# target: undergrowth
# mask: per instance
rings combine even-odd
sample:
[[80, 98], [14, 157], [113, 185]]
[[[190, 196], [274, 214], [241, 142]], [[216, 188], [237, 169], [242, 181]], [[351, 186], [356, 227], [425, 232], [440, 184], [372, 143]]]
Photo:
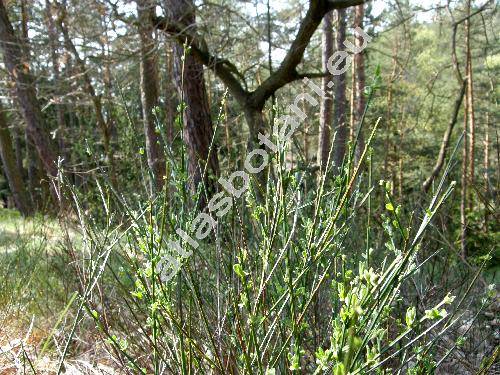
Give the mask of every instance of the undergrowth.
[[[442, 291], [440, 299], [427, 307], [405, 297], [401, 291], [416, 279], [433, 256], [421, 257], [422, 240], [438, 210], [453, 191], [454, 183], [447, 180], [450, 165], [425, 209], [415, 211], [397, 204], [392, 196], [390, 182], [372, 180], [370, 142], [374, 134], [375, 126], [359, 163], [355, 164], [353, 151], [334, 179], [330, 168], [316, 176], [307, 165], [291, 170], [286, 164], [286, 146], [274, 158], [264, 177], [254, 179], [248, 192], [235, 200], [230, 211], [216, 221], [212, 235], [202, 241], [190, 257], [182, 257], [168, 245], [178, 227], [189, 233], [198, 206], [196, 201], [204, 191], [194, 195], [189, 191], [184, 164], [168, 159], [169, 175], [162, 193], [147, 201], [138, 201], [99, 185], [104, 216], [99, 218], [101, 229], [84, 212], [84, 202], [77, 191], [72, 192], [83, 233], [83, 251], [86, 255], [78, 266], [82, 282], [76, 319], [60, 361], [61, 369], [73, 335], [83, 316], [94, 325], [117, 362], [132, 373], [176, 374], [211, 373], [282, 374], [286, 373], [381, 374], [432, 374], [458, 344], [450, 345], [448, 351], [437, 350], [439, 341], [461, 317], [463, 305], [480, 270], [458, 296]], [[173, 257], [183, 265], [173, 279], [165, 282], [158, 267], [166, 257]], [[489, 304], [494, 293], [490, 291], [477, 311]], [[190, 245], [183, 243], [185, 253]]]

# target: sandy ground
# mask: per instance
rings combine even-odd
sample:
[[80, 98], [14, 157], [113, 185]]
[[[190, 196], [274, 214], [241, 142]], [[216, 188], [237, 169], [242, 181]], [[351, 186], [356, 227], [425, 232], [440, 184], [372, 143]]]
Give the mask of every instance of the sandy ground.
[[[28, 326], [21, 327], [18, 321], [10, 319], [3, 319], [0, 331], [0, 374], [4, 375], [17, 374], [57, 374], [59, 353], [64, 343], [56, 343], [54, 347], [42, 354], [41, 350], [49, 333], [45, 331], [34, 327], [34, 318]], [[122, 372], [115, 370], [106, 352], [101, 348], [86, 342], [91, 349], [80, 353], [76, 356], [65, 359], [63, 374], [121, 374]]]

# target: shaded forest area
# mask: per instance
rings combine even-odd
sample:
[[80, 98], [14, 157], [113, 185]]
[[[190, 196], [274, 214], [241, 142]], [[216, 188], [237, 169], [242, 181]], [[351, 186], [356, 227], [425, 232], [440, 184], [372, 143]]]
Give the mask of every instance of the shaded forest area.
[[500, 175], [498, 88], [500, 57], [498, 3], [493, 0], [386, 1], [342, 0], [212, 0], [0, 0], [0, 374], [352, 374], [492, 374], [500, 371], [498, 273], [500, 259], [498, 198]]

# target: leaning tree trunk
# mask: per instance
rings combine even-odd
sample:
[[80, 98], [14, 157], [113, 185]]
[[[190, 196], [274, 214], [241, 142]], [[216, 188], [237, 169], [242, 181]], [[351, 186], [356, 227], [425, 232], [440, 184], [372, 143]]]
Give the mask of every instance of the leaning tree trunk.
[[[330, 73], [322, 78], [322, 88], [326, 95], [321, 99], [320, 118], [318, 161], [322, 170], [325, 170], [328, 160], [331, 144], [331, 128], [333, 121], [333, 94], [331, 84], [334, 80], [334, 76]], [[328, 72], [328, 60], [333, 54], [333, 10], [325, 15], [323, 19], [322, 50], [322, 72]]]
[[424, 193], [428, 191], [432, 183], [438, 176], [443, 166], [450, 141], [452, 132], [457, 121], [457, 119], [461, 105], [465, 92], [467, 82], [468, 81], [464, 80], [459, 94], [456, 99], [454, 104], [452, 116], [449, 123], [444, 135], [443, 138], [438, 156], [434, 167], [430, 175], [424, 182], [422, 186]]
[[[219, 168], [216, 146], [212, 142], [214, 133], [212, 125], [203, 73], [203, 66], [189, 51], [185, 50], [181, 44], [177, 43], [174, 46], [174, 74], [175, 82], [183, 108], [184, 131], [183, 135], [188, 153], [188, 170], [191, 190], [196, 191], [202, 183], [202, 196], [200, 200], [200, 207], [205, 205], [207, 199], [216, 189], [215, 180], [210, 175], [218, 176]], [[192, 30], [195, 28], [195, 9], [192, 0], [165, 0], [165, 5], [171, 19], [181, 22]]]
[[137, 0], [137, 7], [139, 22], [139, 33], [141, 44], [141, 63], [140, 67], [141, 83], [141, 97], [143, 116], [144, 131], [146, 140], [146, 147], [148, 163], [150, 169], [153, 175], [153, 184], [156, 190], [161, 190], [163, 184], [165, 173], [165, 163], [163, 150], [157, 133], [155, 129], [155, 119], [153, 113], [154, 108], [158, 105], [159, 90], [158, 83], [159, 79], [158, 74], [158, 57], [156, 51], [156, 46], [153, 36], [153, 26], [150, 21], [155, 15], [155, 4], [148, 0]]
[[32, 215], [33, 211], [28, 194], [26, 190], [22, 175], [22, 169], [18, 169], [16, 165], [16, 156], [12, 144], [12, 139], [4, 113], [1, 103], [0, 104], [0, 158], [2, 162], [4, 173], [7, 179], [16, 207], [21, 213], [24, 216]]
[[227, 87], [230, 93], [244, 110], [246, 120], [248, 124], [250, 133], [250, 146], [256, 147], [259, 143], [258, 136], [259, 132], [266, 130], [262, 112], [267, 100], [273, 97], [279, 89], [294, 81], [306, 78], [318, 77], [318, 74], [310, 73], [298, 73], [297, 68], [302, 60], [306, 48], [310, 40], [326, 13], [335, 9], [345, 8], [363, 3], [363, 0], [330, 1], [323, 0], [319, 1], [310, 1], [306, 12], [298, 27], [297, 33], [281, 63], [271, 74], [252, 91], [248, 91], [244, 82], [244, 74], [237, 69], [234, 63], [211, 54], [203, 37], [196, 32], [194, 20], [193, 0], [164, 0], [167, 13], [166, 17], [155, 17], [152, 21], [155, 27], [174, 37], [181, 46], [186, 43], [190, 46], [190, 55], [215, 73]]
[[[346, 144], [348, 133], [346, 117], [346, 108], [347, 104], [346, 99], [346, 75], [345, 72], [341, 74], [335, 75], [334, 80], [335, 93], [334, 122], [334, 128], [336, 132], [333, 148], [333, 158], [334, 166], [337, 172], [341, 166], [345, 156]], [[346, 9], [337, 9], [337, 22], [336, 51], [344, 51], [345, 49], [344, 43], [346, 39]], [[338, 70], [340, 71], [345, 70], [346, 59], [339, 63]]]
[[46, 173], [51, 177], [57, 176], [56, 155], [53, 150], [41, 109], [40, 105], [37, 98], [34, 84], [34, 80], [30, 72], [28, 62], [23, 54], [22, 41], [15, 35], [5, 7], [4, 2], [0, 2], [0, 45], [3, 52], [3, 57], [5, 65], [11, 77], [15, 83], [17, 97], [20, 104], [22, 114], [25, 120], [29, 137], [33, 140], [38, 154], [43, 164]]

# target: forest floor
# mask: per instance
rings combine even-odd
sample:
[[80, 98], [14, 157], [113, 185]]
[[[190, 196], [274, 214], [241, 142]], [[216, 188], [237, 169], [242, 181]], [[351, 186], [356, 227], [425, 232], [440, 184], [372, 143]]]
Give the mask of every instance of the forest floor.
[[[73, 260], [81, 260], [81, 252], [72, 255], [68, 254], [68, 244], [78, 247], [81, 237], [77, 230], [65, 229], [69, 225], [62, 225], [57, 220], [39, 216], [26, 220], [13, 211], [0, 209], [0, 374], [55, 374], [75, 319], [77, 299], [73, 297], [80, 283], [71, 269]], [[113, 362], [113, 356], [107, 351], [105, 343], [95, 330], [80, 319], [80, 323], [74, 334], [72, 344], [66, 356], [64, 366], [66, 374], [120, 374], [119, 365]], [[470, 311], [464, 311], [463, 317], [457, 328], [458, 333], [469, 332], [468, 349], [458, 349], [450, 359], [450, 364], [463, 361], [465, 367], [476, 368], [485, 358], [480, 353], [492, 353], [498, 344], [498, 338], [491, 332], [498, 332], [500, 305], [498, 301], [484, 312], [484, 322], [468, 331], [474, 314]], [[482, 283], [498, 282], [499, 277], [498, 266], [483, 273], [485, 279]], [[443, 374], [455, 373], [445, 364], [439, 372]], [[453, 345], [453, 335], [450, 339], [449, 346]]]
[[[74, 231], [64, 232], [58, 222], [41, 217], [25, 220], [16, 212], [0, 208], [0, 374], [53, 374], [57, 372], [58, 360], [63, 350], [67, 335], [74, 320], [74, 309], [69, 308], [74, 289], [68, 285], [66, 266], [63, 255], [64, 245], [69, 236], [73, 241], [78, 234]], [[94, 344], [99, 341], [88, 332], [77, 332], [76, 337], [78, 344], [69, 351], [65, 363], [65, 374], [117, 374], [103, 346]]]

